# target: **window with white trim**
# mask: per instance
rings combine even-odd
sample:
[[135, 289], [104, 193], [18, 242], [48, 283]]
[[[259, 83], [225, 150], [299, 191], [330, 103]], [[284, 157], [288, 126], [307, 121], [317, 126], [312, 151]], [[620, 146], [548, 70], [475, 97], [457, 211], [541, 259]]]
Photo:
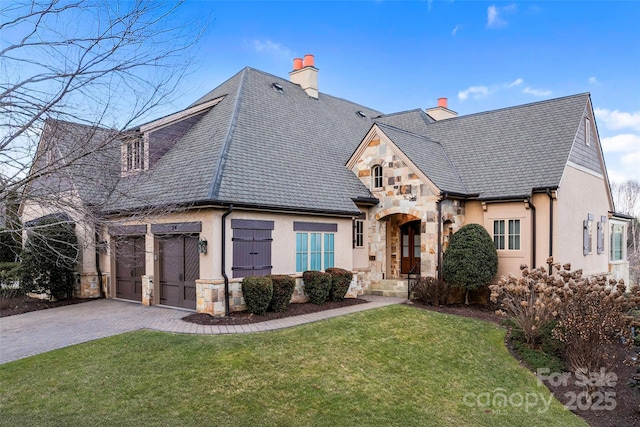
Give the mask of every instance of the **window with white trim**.
[[364, 220], [360, 219], [355, 219], [353, 226], [353, 248], [360, 248], [364, 247]]
[[303, 272], [309, 270], [324, 270], [335, 266], [335, 233], [328, 233], [298, 232], [296, 235], [296, 272]]
[[617, 261], [624, 261], [626, 258], [626, 234], [625, 225], [620, 223], [616, 223], [611, 220], [610, 229], [610, 261], [614, 262]]
[[382, 188], [383, 186], [383, 169], [381, 165], [374, 165], [371, 170], [372, 186], [372, 188]]
[[121, 154], [122, 156], [122, 173], [125, 174], [133, 173], [143, 171], [147, 168], [147, 150], [144, 137], [136, 137], [125, 140], [122, 144]]
[[294, 222], [294, 231], [296, 231], [296, 272], [303, 272], [309, 270], [315, 270], [322, 271], [335, 266], [335, 232], [337, 232], [337, 224], [302, 222]]
[[520, 219], [502, 219], [493, 221], [493, 239], [496, 250], [520, 250], [520, 242], [521, 238], [520, 229]]

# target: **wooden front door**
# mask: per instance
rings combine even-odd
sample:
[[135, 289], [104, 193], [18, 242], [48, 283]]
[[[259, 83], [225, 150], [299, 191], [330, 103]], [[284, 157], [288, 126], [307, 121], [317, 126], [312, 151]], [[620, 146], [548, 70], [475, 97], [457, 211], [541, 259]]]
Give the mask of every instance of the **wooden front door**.
[[128, 236], [117, 238], [115, 242], [116, 274], [116, 297], [131, 300], [142, 301], [142, 286], [141, 277], [145, 272], [145, 236]]
[[196, 290], [195, 281], [199, 276], [199, 254], [197, 249], [198, 235], [170, 235], [159, 238], [160, 290], [160, 303], [165, 305], [191, 309], [196, 309]]
[[420, 274], [420, 260], [421, 248], [420, 221], [413, 221], [400, 226], [401, 236], [401, 274], [407, 274], [409, 273]]

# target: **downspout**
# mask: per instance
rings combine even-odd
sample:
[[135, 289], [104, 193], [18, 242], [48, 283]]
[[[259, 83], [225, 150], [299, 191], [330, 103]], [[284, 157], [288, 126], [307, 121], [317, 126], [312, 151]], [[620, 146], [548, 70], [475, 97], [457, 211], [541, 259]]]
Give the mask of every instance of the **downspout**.
[[442, 280], [442, 209], [441, 202], [447, 199], [448, 195], [447, 193], [443, 193], [443, 197], [437, 202], [438, 231], [437, 240], [437, 246], [438, 262], [437, 266], [438, 280]]
[[551, 191], [548, 187], [546, 192], [549, 198], [549, 262], [549, 275], [553, 274], [552, 273], [552, 268], [553, 264], [552, 260], [553, 256], [553, 196]]
[[105, 298], [106, 296], [103, 286], [102, 274], [100, 266], [100, 251], [98, 247], [99, 241], [100, 241], [98, 232], [96, 230], [95, 237], [95, 256], [96, 268], [98, 280], [98, 286], [100, 291], [99, 298]]
[[528, 204], [532, 214], [532, 263], [531, 267], [532, 269], [536, 268], [536, 254], [537, 232], [536, 213], [536, 209], [532, 201], [532, 197], [528, 197]]
[[226, 245], [225, 247], [226, 239], [226, 217], [232, 213], [233, 209], [233, 204], [230, 204], [227, 211], [222, 215], [221, 224], [222, 228], [221, 237], [221, 269], [224, 280], [225, 304], [225, 315], [227, 318], [230, 314], [229, 291], [229, 279], [226, 273]]

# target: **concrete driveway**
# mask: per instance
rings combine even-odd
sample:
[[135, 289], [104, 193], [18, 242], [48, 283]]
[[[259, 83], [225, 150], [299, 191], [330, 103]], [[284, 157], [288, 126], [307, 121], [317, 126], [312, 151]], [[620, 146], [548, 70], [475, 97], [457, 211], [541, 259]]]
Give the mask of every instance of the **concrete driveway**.
[[407, 300], [401, 298], [366, 296], [369, 303], [351, 306], [304, 315], [268, 321], [254, 324], [233, 326], [199, 325], [182, 321], [181, 318], [192, 312], [165, 307], [151, 306], [143, 306], [138, 303], [109, 299], [104, 299], [6, 317], [0, 318], [0, 364], [76, 344], [140, 329], [147, 329], [178, 333], [209, 334], [222, 334], [259, 332], [280, 329], [383, 306], [400, 303]]

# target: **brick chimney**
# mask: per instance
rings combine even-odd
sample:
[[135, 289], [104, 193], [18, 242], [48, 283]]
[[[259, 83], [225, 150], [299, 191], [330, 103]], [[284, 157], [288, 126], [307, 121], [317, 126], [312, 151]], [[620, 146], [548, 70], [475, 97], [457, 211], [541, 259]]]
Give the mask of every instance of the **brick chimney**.
[[458, 113], [454, 111], [448, 109], [448, 102], [447, 98], [438, 98], [437, 107], [430, 108], [425, 110], [428, 115], [432, 118], [437, 121], [454, 117], [457, 117]]
[[310, 54], [305, 54], [304, 59], [298, 58], [294, 59], [293, 71], [289, 72], [290, 80], [291, 82], [299, 85], [304, 89], [308, 96], [317, 99], [318, 97], [318, 70], [314, 65], [314, 56]]

